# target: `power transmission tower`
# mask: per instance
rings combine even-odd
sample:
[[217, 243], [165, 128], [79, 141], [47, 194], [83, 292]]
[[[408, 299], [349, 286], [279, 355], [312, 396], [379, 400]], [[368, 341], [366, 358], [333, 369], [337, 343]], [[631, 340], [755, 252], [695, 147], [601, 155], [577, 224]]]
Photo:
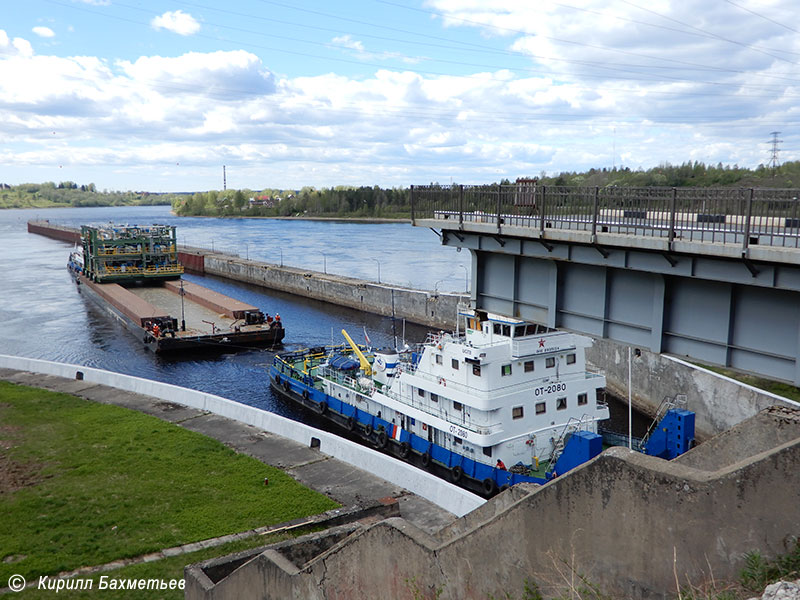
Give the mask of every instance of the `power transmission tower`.
[[778, 135], [782, 132], [775, 131], [770, 133], [773, 139], [767, 142], [772, 144], [772, 151], [771, 155], [770, 164], [772, 168], [772, 175], [774, 176], [779, 166], [779, 161], [778, 156], [779, 152], [779, 148], [778, 146], [783, 140], [778, 139]]

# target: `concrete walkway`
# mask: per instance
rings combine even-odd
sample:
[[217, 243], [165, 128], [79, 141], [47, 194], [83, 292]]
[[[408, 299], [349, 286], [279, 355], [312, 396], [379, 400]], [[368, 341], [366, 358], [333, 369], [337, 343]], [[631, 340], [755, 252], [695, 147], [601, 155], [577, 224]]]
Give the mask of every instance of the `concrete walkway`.
[[262, 462], [282, 469], [301, 483], [332, 498], [346, 508], [367, 507], [393, 497], [398, 503], [401, 516], [424, 531], [431, 533], [455, 520], [456, 516], [431, 502], [381, 478], [291, 440], [218, 415], [143, 395], [85, 381], [8, 369], [0, 369], [0, 379], [14, 383], [70, 394], [93, 401], [115, 405], [139, 411], [211, 437], [237, 451], [255, 458]]

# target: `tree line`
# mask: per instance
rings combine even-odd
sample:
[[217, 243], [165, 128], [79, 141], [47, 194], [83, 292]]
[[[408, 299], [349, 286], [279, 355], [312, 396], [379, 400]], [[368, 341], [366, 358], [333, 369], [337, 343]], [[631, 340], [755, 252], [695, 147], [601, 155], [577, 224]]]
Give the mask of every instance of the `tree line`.
[[[267, 189], [256, 191], [247, 189], [203, 192], [173, 199], [173, 209], [176, 214], [187, 216], [250, 216], [273, 217], [281, 216], [320, 217], [410, 218], [410, 188], [395, 188], [338, 186], [330, 188], [305, 187], [299, 190]], [[773, 170], [764, 165], [751, 169], [727, 165], [707, 165], [698, 161], [689, 161], [677, 166], [665, 163], [648, 170], [621, 167], [594, 169], [582, 172], [563, 172], [551, 175], [543, 171], [537, 178], [540, 185], [574, 187], [588, 186], [653, 187], [757, 187], [790, 188], [800, 183], [800, 161], [788, 162]], [[514, 183], [506, 178], [490, 185]]]
[[147, 192], [115, 191], [98, 191], [94, 183], [80, 184], [70, 181], [64, 181], [57, 184], [53, 182], [47, 182], [39, 184], [28, 183], [16, 185], [11, 185], [0, 183], [0, 208], [43, 208], [142, 205], [170, 204], [176, 195], [151, 194]]

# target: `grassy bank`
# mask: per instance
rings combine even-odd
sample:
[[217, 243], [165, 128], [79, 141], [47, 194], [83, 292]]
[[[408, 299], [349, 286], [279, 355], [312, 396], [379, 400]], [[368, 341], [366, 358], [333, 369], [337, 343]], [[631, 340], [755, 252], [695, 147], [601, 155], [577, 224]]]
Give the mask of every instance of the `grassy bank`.
[[284, 472], [234, 452], [216, 441], [149, 416], [115, 406], [102, 405], [71, 396], [0, 382], [0, 538], [0, 581], [5, 583], [11, 574], [20, 573], [30, 581], [40, 574], [54, 575], [60, 572], [144, 554], [165, 548], [323, 512], [336, 506], [333, 501], [298, 484]]

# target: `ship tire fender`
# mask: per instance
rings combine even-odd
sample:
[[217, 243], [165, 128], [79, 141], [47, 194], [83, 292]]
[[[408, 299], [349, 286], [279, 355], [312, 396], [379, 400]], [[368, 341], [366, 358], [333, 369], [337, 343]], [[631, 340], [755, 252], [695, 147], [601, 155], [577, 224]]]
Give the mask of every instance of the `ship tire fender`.
[[430, 451], [425, 451], [427, 452], [423, 453], [421, 459], [423, 467], [428, 467], [431, 463], [431, 456]]
[[347, 419], [346, 425], [348, 430], [352, 432], [355, 431], [357, 425], [356, 420], [353, 416], [348, 416]]
[[501, 492], [508, 490], [510, 486], [507, 484], [505, 484], [501, 486], [500, 489]]
[[284, 379], [283, 384], [284, 390], [288, 393], [290, 390], [290, 384], [288, 380], [289, 379]]
[[410, 446], [408, 442], [402, 442], [400, 445], [399, 452], [400, 456], [405, 459], [409, 456], [410, 452]]
[[451, 468], [450, 475], [451, 479], [453, 483], [458, 483], [463, 475], [463, 468], [457, 465]]
[[371, 436], [373, 432], [373, 427], [371, 424], [367, 424], [364, 431], [366, 436]]
[[309, 398], [309, 391], [306, 389], [304, 389], [302, 395], [304, 400], [308, 400]]
[[388, 436], [386, 432], [382, 431], [378, 433], [377, 442], [378, 447], [381, 449], [387, 448], [386, 447], [388, 443]]
[[324, 400], [319, 403], [319, 404], [317, 408], [319, 415], [323, 415], [327, 412], [328, 408], [328, 404]]
[[495, 480], [487, 476], [482, 482], [485, 495], [490, 496], [494, 494], [497, 490], [497, 486]]

